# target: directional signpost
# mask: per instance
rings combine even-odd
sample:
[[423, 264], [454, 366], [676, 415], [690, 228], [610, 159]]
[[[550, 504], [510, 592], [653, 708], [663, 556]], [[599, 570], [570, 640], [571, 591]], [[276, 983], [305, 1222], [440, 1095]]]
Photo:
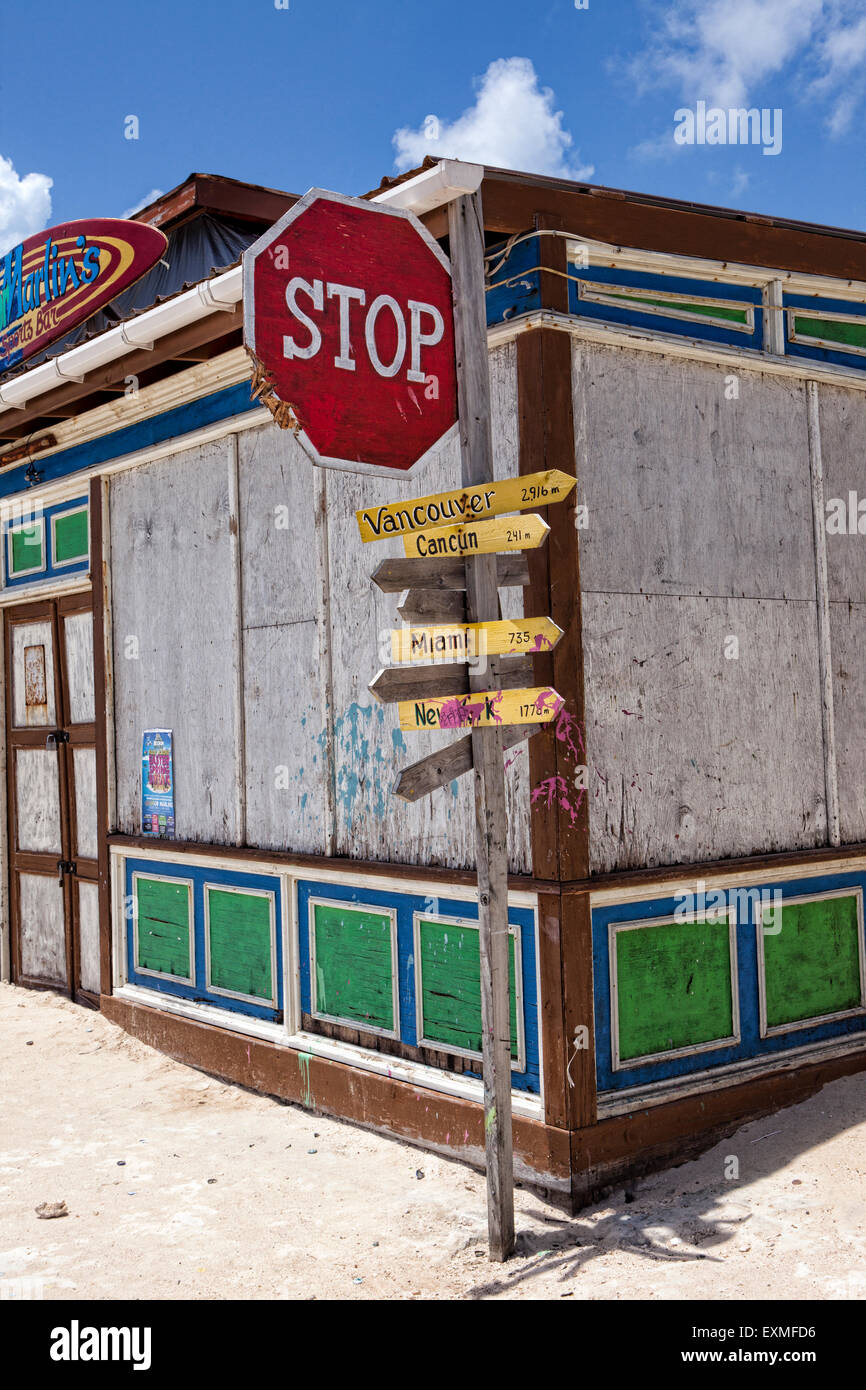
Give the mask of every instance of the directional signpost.
[[562, 630], [548, 618], [525, 619], [472, 624], [433, 625], [424, 627], [409, 627], [392, 632], [392, 661], [407, 662], [446, 658], [471, 661], [487, 655], [542, 652], [552, 650], [562, 635]]
[[463, 485], [451, 491], [356, 512], [363, 542], [402, 537], [406, 559], [386, 559], [372, 577], [383, 592], [410, 590], [400, 612], [413, 622], [392, 634], [392, 666], [378, 673], [369, 689], [380, 701], [396, 705], [401, 730], [464, 730], [464, 736], [402, 771], [392, 791], [412, 802], [474, 768], [475, 788], [485, 1136], [490, 1257], [504, 1261], [514, 1247], [506, 801], [503, 753], [559, 714], [563, 701], [554, 689], [533, 685], [531, 654], [552, 649], [563, 633], [549, 618], [502, 619], [497, 589], [528, 584], [528, 564], [521, 552], [544, 544], [550, 527], [533, 510], [565, 499], [576, 479], [556, 470], [494, 481], [485, 305], [483, 220], [478, 193], [449, 203], [450, 262], [422, 224], [409, 213], [313, 189], [244, 254], [245, 343], [255, 363], [255, 387], [280, 426], [292, 429], [317, 465], [409, 476], [451, 433], [459, 417]]

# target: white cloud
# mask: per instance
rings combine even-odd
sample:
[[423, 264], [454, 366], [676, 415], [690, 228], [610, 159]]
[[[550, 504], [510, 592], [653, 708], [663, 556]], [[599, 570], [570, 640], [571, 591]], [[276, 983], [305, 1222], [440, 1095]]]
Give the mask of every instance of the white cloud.
[[[639, 95], [654, 89], [670, 89], [691, 108], [699, 101], [723, 108], [778, 105], [778, 93], [771, 102], [765, 84], [786, 71], [797, 78], [797, 96], [827, 108], [826, 125], [833, 136], [847, 133], [866, 94], [866, 18], [863, 14], [863, 0], [675, 0], [660, 16], [655, 5], [651, 14], [656, 31], [645, 47], [625, 64], [629, 79]], [[643, 141], [629, 153], [643, 159], [679, 153], [666, 132]]]
[[820, 72], [810, 88], [810, 95], [829, 102], [831, 108], [826, 121], [832, 135], [842, 135], [849, 130], [858, 107], [866, 94], [866, 16], [847, 22], [847, 15], [852, 12], [847, 8], [841, 10], [837, 8], [834, 18], [818, 45], [816, 56]]
[[729, 108], [744, 105], [757, 84], [779, 72], [810, 42], [824, 14], [824, 0], [678, 0], [664, 15], [662, 33], [631, 61], [630, 74], [642, 90], [657, 86], [676, 87], [686, 101], [706, 100], [707, 104]]
[[45, 227], [50, 216], [52, 179], [44, 174], [30, 173], [22, 178], [16, 172], [10, 159], [0, 156], [0, 255], [7, 251], [31, 235]]
[[401, 171], [420, 165], [429, 154], [567, 178], [579, 181], [588, 179], [594, 171], [592, 165], [582, 165], [571, 157], [574, 137], [563, 127], [563, 112], [555, 110], [553, 90], [541, 87], [531, 60], [517, 57], [493, 61], [477, 85], [476, 102], [451, 123], [431, 115], [416, 130], [405, 126], [394, 133], [393, 142], [396, 152], [395, 167]]
[[149, 192], [134, 205], [120, 214], [122, 219], [127, 219], [132, 217], [144, 208], [148, 206], [163, 195], [164, 190], [154, 188]]

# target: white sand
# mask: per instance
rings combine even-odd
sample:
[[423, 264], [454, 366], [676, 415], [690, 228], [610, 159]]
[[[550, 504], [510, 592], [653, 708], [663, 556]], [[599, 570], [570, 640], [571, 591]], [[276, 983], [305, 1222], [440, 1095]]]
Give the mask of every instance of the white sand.
[[[0, 1286], [0, 1292], [38, 1291], [50, 1298], [478, 1298], [861, 1298], [865, 1297], [866, 1076], [846, 1077], [803, 1104], [743, 1128], [697, 1161], [635, 1184], [630, 1203], [622, 1190], [573, 1220], [523, 1190], [516, 1193], [520, 1255], [503, 1266], [487, 1262], [484, 1176], [404, 1144], [209, 1079], [133, 1040], [99, 1015], [52, 995], [0, 985]], [[69, 1216], [41, 1221], [34, 1212], [39, 1203], [63, 1200]], [[739, 1160], [739, 1180], [724, 1177], [729, 1156]]]

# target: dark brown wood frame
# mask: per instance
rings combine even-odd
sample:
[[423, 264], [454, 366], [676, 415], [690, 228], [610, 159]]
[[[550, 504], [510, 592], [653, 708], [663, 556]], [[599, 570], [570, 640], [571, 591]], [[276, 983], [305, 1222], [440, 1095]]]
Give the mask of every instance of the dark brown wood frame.
[[[18, 623], [45, 620], [51, 622], [54, 657], [55, 728], [68, 731], [69, 740], [57, 748], [61, 836], [60, 858], [76, 862], [76, 877], [95, 882], [97, 875], [96, 863], [78, 855], [75, 799], [71, 792], [74, 784], [71, 768], [74, 748], [94, 746], [97, 735], [96, 724], [70, 724], [66, 698], [68, 685], [63, 619], [72, 614], [91, 611], [90, 593], [80, 592], [23, 603], [4, 611], [4, 642], [7, 698], [6, 717], [8, 836], [12, 979], [32, 988], [55, 988], [59, 985], [25, 976], [21, 969], [19, 928], [20, 912], [18, 873], [28, 872], [46, 875], [46, 860], [56, 856], [17, 851], [17, 814], [15, 750], [19, 748], [42, 748], [51, 727], [13, 728], [13, 699], [12, 630]], [[66, 994], [83, 1002], [98, 1005], [97, 995], [79, 988], [78, 903], [70, 875], [65, 875], [63, 885], [66, 969]]]

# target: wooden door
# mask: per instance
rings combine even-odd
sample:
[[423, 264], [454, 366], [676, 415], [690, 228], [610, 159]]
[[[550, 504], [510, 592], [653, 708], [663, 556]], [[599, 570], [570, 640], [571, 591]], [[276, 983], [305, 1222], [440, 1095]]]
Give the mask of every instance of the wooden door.
[[5, 610], [8, 810], [13, 977], [21, 985], [59, 989], [84, 1002], [96, 1002], [100, 991], [97, 865], [97, 795], [92, 612], [90, 594], [77, 594]]

